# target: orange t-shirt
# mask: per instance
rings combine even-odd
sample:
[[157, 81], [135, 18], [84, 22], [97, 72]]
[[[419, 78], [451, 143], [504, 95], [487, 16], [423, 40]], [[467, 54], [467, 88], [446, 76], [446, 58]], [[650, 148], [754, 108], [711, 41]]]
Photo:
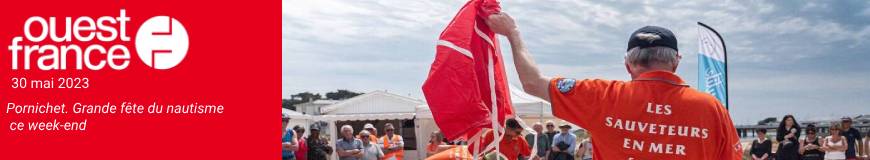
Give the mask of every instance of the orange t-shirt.
[[439, 144], [435, 143], [429, 143], [426, 148], [426, 151], [429, 153], [435, 153], [439, 150], [438, 149]]
[[[499, 149], [500, 153], [506, 156], [510, 160], [518, 160], [519, 156], [528, 157], [531, 155], [531, 151], [530, 147], [525, 139], [518, 135], [510, 139], [502, 139], [499, 143]], [[484, 132], [481, 143], [481, 149], [485, 148], [488, 144], [492, 142], [493, 140], [492, 130], [487, 130], [489, 131]]]
[[549, 87], [553, 113], [557, 117], [585, 128], [591, 133], [595, 149], [592, 154], [597, 159], [622, 160], [681, 159], [741, 159], [743, 150], [729, 114], [719, 101], [711, 95], [690, 88], [675, 74], [662, 71], [654, 71], [641, 74], [633, 80], [628, 82], [595, 79], [578, 81], [572, 79], [556, 78], [551, 80]]

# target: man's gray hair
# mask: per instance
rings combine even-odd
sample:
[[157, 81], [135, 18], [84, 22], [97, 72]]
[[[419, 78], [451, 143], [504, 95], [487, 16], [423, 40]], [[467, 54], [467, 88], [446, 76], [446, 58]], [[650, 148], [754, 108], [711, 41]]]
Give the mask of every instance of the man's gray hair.
[[341, 131], [347, 130], [351, 130], [349, 131], [353, 132], [353, 127], [349, 125], [344, 125], [341, 127]]
[[662, 65], [675, 66], [679, 61], [679, 53], [675, 50], [671, 48], [665, 47], [658, 46], [654, 47], [649, 47], [645, 48], [637, 47], [631, 49], [626, 53], [625, 58], [625, 62], [631, 65], [635, 65], [645, 67], [650, 67], [656, 65]]

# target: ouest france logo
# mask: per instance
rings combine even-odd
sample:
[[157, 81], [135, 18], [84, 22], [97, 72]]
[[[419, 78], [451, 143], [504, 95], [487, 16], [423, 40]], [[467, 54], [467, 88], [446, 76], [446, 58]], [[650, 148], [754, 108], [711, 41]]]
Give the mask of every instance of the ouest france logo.
[[[11, 70], [30, 70], [34, 65], [41, 71], [75, 69], [102, 70], [107, 67], [116, 70], [126, 69], [130, 64], [131, 55], [129, 47], [131, 38], [127, 34], [127, 24], [131, 18], [126, 16], [126, 9], [121, 9], [118, 17], [102, 16], [95, 19], [89, 16], [71, 17], [64, 17], [65, 26], [57, 26], [59, 17], [51, 17], [33, 16], [26, 19], [23, 24], [23, 36], [14, 36], [8, 49], [11, 53]], [[151, 68], [163, 70], [173, 68], [182, 62], [186, 55], [189, 47], [189, 41], [187, 31], [179, 20], [168, 16], [155, 16], [148, 19], [141, 25], [136, 33], [134, 46], [138, 57], [145, 64]], [[19, 61], [24, 63], [19, 65]], [[67, 64], [72, 62], [76, 64]]]

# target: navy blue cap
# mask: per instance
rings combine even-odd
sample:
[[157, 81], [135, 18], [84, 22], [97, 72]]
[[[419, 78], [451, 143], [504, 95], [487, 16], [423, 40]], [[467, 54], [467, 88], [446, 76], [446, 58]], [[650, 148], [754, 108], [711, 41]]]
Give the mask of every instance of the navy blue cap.
[[659, 46], [671, 48], [678, 51], [677, 40], [674, 34], [669, 30], [665, 28], [656, 26], [646, 26], [639, 29], [632, 33], [629, 39], [627, 51], [631, 50], [632, 48], [639, 47], [644, 48], [651, 47], [655, 47]]

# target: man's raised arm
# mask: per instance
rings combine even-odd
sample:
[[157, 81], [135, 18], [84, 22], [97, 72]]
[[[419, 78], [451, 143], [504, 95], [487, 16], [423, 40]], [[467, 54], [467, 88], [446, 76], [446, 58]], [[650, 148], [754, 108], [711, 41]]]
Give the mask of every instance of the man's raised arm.
[[515, 23], [512, 17], [511, 17], [505, 13], [491, 14], [486, 22], [486, 23], [495, 33], [503, 35], [507, 37], [510, 43], [514, 59], [514, 63], [519, 76], [519, 78], [522, 83], [524, 91], [530, 94], [541, 98], [547, 101], [550, 101], [548, 89], [550, 78], [543, 76], [540, 72], [530, 54], [525, 47]]

